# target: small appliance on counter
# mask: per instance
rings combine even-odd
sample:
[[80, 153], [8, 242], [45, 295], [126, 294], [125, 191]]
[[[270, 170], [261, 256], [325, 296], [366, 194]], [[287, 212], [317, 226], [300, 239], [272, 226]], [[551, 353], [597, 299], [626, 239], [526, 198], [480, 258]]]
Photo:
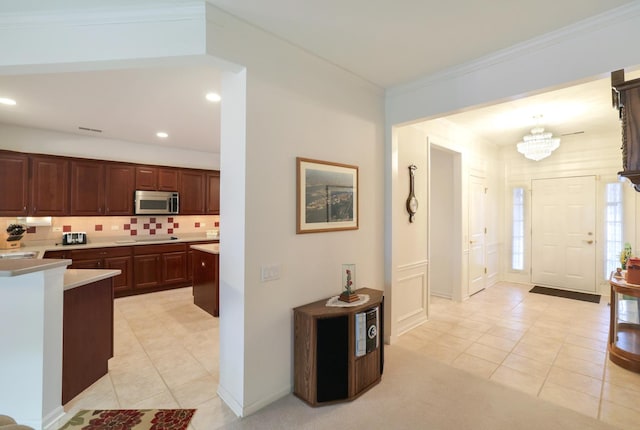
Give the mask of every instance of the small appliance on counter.
[[72, 245], [87, 244], [87, 236], [86, 232], [69, 232], [63, 233], [62, 240], [62, 245]]

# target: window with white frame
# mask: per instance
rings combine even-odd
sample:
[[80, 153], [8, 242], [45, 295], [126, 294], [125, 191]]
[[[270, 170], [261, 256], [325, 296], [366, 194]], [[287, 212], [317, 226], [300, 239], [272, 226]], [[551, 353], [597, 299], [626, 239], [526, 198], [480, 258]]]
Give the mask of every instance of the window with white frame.
[[513, 189], [512, 196], [512, 245], [511, 268], [513, 270], [524, 270], [524, 210], [524, 188], [518, 187]]
[[620, 254], [623, 248], [623, 219], [622, 184], [619, 182], [606, 184], [605, 241], [605, 268], [604, 272], [605, 278], [608, 278], [610, 273], [620, 266]]

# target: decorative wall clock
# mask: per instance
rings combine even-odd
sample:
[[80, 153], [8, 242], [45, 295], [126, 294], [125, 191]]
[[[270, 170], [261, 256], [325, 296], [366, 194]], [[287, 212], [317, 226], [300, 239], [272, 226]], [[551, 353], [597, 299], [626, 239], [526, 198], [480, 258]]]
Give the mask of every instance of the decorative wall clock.
[[418, 208], [418, 201], [415, 196], [414, 187], [414, 173], [418, 166], [413, 165], [408, 166], [410, 174], [410, 192], [406, 202], [406, 207], [409, 214], [409, 222], [413, 223], [414, 217]]

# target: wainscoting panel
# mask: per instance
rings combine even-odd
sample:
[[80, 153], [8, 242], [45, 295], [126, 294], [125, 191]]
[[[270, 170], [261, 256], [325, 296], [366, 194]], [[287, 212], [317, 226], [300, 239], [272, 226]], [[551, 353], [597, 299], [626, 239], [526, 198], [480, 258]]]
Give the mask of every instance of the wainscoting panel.
[[395, 285], [393, 297], [394, 301], [394, 324], [396, 333], [399, 335], [426, 321], [428, 317], [428, 301], [429, 295], [427, 269], [428, 271], [428, 263], [426, 260], [406, 265], [400, 266], [396, 270], [397, 277], [397, 281]]
[[487, 244], [487, 260], [486, 265], [487, 269], [486, 282], [486, 287], [489, 287], [493, 285], [498, 281], [499, 275], [499, 251], [500, 253], [499, 243]]

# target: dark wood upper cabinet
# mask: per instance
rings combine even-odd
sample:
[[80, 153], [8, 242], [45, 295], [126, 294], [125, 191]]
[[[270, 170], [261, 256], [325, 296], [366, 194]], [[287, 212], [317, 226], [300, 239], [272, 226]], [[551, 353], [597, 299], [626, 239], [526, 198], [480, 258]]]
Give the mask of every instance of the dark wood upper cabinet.
[[135, 170], [133, 166], [125, 164], [114, 163], [106, 165], [105, 176], [105, 215], [129, 215], [133, 214], [133, 206], [135, 179]]
[[28, 215], [29, 165], [28, 155], [11, 153], [0, 153], [0, 187], [2, 198], [0, 198], [0, 216], [23, 216]]
[[105, 188], [104, 184], [105, 178], [105, 167], [104, 162], [85, 160], [75, 160], [71, 162], [71, 207], [70, 214], [76, 216], [105, 215]]
[[172, 168], [152, 166], [137, 166], [135, 173], [135, 189], [138, 190], [161, 191], [179, 191], [179, 170]]
[[206, 195], [205, 197], [206, 203], [205, 214], [219, 215], [220, 211], [220, 174], [219, 170], [214, 172], [206, 172]]
[[137, 166], [135, 170], [135, 190], [142, 190], [155, 191], [157, 186], [157, 170], [155, 167], [141, 166]]
[[38, 155], [30, 156], [26, 154], [3, 152], [0, 156], [0, 205], [0, 216], [61, 216], [68, 215], [69, 209], [69, 162], [64, 158], [52, 156]]
[[43, 156], [32, 156], [31, 161], [30, 202], [30, 214], [36, 216], [63, 216], [69, 214], [69, 161], [63, 158]]
[[182, 170], [180, 176], [180, 215], [196, 215], [205, 213], [205, 171], [191, 170]]
[[0, 150], [0, 217], [35, 216], [92, 216], [101, 215], [124, 216], [134, 214], [134, 190], [152, 190], [180, 192], [180, 215], [219, 215], [219, 200], [220, 172], [216, 171], [160, 166], [148, 166], [116, 162], [38, 154], [31, 154]]
[[177, 169], [158, 167], [158, 190], [163, 191], [179, 191], [179, 170]]

